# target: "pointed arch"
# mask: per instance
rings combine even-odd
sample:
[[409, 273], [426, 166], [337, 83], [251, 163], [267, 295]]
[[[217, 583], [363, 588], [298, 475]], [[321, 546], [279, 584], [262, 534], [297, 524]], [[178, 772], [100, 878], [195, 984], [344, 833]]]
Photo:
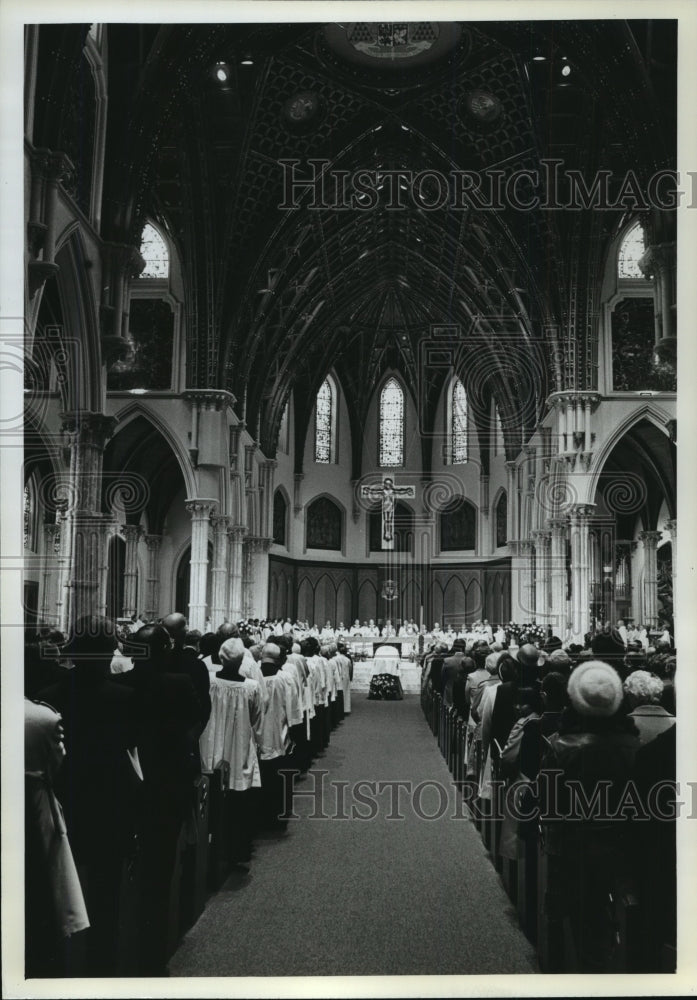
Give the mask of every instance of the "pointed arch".
[[135, 401], [127, 404], [115, 414], [117, 422], [112, 438], [125, 428], [130, 422], [138, 417], [144, 418], [159, 432], [169, 445], [177, 459], [185, 483], [187, 496], [197, 496], [197, 485], [195, 473], [188, 453], [181, 441], [172, 431], [171, 427], [154, 412], [141, 402]]
[[587, 492], [582, 502], [592, 502], [597, 489], [599, 478], [609, 456], [617, 444], [632, 427], [645, 419], [654, 425], [671, 440], [670, 426], [673, 419], [670, 414], [655, 403], [649, 403], [628, 415], [614, 430], [612, 434], [595, 455], [594, 468], [587, 480]]
[[288, 512], [290, 508], [290, 500], [284, 487], [281, 485], [274, 491], [273, 504], [273, 518], [272, 523], [274, 544], [282, 545], [289, 548], [288, 527]]

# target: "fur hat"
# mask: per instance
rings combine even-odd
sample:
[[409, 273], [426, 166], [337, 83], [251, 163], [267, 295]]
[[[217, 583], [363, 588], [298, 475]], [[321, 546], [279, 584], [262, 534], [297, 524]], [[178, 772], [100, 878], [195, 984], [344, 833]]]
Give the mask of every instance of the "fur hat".
[[622, 705], [623, 697], [622, 682], [618, 673], [613, 667], [599, 660], [589, 660], [578, 665], [571, 673], [568, 684], [568, 696], [573, 707], [580, 715], [596, 717], [610, 717], [616, 714]]

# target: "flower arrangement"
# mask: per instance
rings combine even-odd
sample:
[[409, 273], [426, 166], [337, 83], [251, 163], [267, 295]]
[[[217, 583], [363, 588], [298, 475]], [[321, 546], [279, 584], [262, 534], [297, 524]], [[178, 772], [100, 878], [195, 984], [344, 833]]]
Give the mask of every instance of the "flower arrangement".
[[548, 634], [546, 626], [533, 623], [515, 623], [511, 621], [505, 628], [509, 645], [515, 644], [519, 646], [525, 643], [541, 644], [545, 642]]
[[403, 692], [399, 678], [394, 675], [388, 674], [377, 674], [371, 678], [368, 696], [368, 700], [402, 700], [403, 696]]

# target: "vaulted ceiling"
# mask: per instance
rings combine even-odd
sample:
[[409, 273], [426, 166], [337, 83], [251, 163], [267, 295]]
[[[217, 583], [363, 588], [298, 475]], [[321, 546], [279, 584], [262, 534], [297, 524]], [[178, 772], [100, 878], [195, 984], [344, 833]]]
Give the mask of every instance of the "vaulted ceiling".
[[[111, 240], [136, 242], [145, 217], [158, 219], [176, 245], [186, 281], [188, 384], [229, 389], [237, 398], [238, 413], [272, 456], [285, 402], [294, 390], [297, 434], [304, 438], [317, 388], [331, 367], [343, 385], [353, 429], [361, 429], [374, 386], [389, 367], [400, 371], [428, 430], [445, 380], [454, 366], [467, 385], [477, 422], [486, 425], [495, 395], [511, 454], [536, 424], [550, 390], [595, 386], [598, 291], [607, 246], [627, 216], [626, 205], [611, 211], [520, 210], [505, 197], [491, 208], [431, 207], [439, 190], [425, 180], [419, 196], [394, 179], [403, 207], [389, 208], [381, 191], [377, 204], [337, 199], [332, 178], [344, 170], [349, 194], [355, 171], [401, 172], [402, 179], [429, 169], [449, 178], [466, 171], [497, 177], [502, 189], [516, 171], [544, 171], [544, 162], [556, 159], [591, 181], [597, 170], [609, 170], [611, 192], [617, 192], [629, 167], [643, 184], [656, 170], [675, 166], [675, 34], [674, 23], [613, 21], [362, 24], [108, 26], [109, 107], [102, 235]], [[296, 178], [325, 170], [324, 204], [317, 190], [287, 188], [291, 168], [280, 161], [295, 161]], [[523, 177], [516, 191], [522, 201], [533, 193]], [[430, 468], [429, 435], [425, 434], [424, 465]], [[43, 110], [46, 130], [60, 127]]]

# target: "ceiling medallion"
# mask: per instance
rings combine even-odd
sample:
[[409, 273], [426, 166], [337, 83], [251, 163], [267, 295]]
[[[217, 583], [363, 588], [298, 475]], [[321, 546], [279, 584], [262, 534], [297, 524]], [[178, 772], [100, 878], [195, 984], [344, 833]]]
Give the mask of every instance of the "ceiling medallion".
[[463, 34], [458, 22], [405, 22], [347, 22], [343, 24], [329, 24], [324, 27], [324, 39], [333, 52], [348, 62], [358, 66], [369, 67], [378, 72], [390, 72], [420, 66], [430, 65], [454, 49]]
[[320, 110], [320, 99], [316, 93], [309, 91], [302, 91], [293, 95], [284, 102], [282, 113], [285, 124], [290, 127], [301, 128], [311, 125], [319, 118]]
[[471, 123], [482, 125], [490, 125], [497, 121], [501, 116], [503, 108], [500, 100], [490, 93], [482, 90], [472, 90], [462, 100], [461, 116], [465, 118]]

